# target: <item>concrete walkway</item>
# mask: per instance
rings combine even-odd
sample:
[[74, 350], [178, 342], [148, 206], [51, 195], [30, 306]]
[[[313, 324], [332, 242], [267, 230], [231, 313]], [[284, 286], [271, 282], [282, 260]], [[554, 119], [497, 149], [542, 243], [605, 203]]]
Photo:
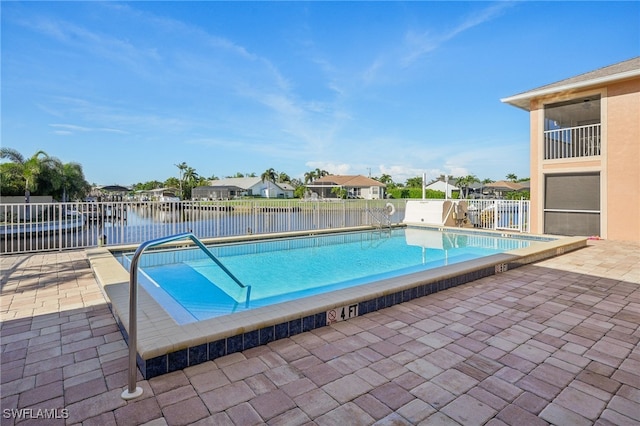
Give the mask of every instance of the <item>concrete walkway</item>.
[[371, 425], [456, 425], [640, 425], [640, 244], [596, 241], [584, 249], [323, 328], [139, 383], [145, 392], [141, 398], [127, 402], [119, 396], [126, 386], [127, 348], [82, 251], [2, 256], [1, 343], [1, 381], [2, 425], [20, 424], [149, 425], [209, 424], [214, 425]]

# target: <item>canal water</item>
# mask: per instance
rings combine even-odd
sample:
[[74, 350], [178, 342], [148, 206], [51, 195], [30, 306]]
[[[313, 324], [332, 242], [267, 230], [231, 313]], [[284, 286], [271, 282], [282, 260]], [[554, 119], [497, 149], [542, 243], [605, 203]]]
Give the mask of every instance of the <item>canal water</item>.
[[192, 232], [199, 238], [206, 238], [321, 229], [363, 225], [371, 223], [371, 216], [360, 206], [347, 207], [337, 204], [329, 208], [265, 207], [238, 206], [233, 208], [223, 205], [204, 208], [196, 205], [171, 204], [165, 205], [154, 203], [137, 205], [133, 203], [115, 203], [111, 205], [90, 206], [86, 203], [77, 207], [87, 218], [85, 227], [44, 232], [28, 232], [22, 235], [6, 235], [0, 242], [0, 252], [6, 253], [65, 248], [80, 248], [104, 245], [137, 244], [153, 239], [184, 232]]

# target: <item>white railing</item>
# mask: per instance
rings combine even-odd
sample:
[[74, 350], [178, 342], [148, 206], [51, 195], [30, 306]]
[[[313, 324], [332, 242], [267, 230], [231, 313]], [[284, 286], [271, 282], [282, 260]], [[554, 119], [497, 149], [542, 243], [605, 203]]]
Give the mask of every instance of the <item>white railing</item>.
[[[250, 200], [203, 202], [176, 202], [172, 203], [152, 202], [118, 201], [56, 203], [0, 204], [0, 253], [18, 253], [94, 247], [104, 245], [139, 244], [146, 241], [190, 231], [200, 239], [218, 237], [365, 226], [378, 226], [376, 219], [369, 213], [373, 210], [389, 210], [387, 203], [392, 203], [394, 208], [389, 217], [389, 224], [401, 223], [405, 215], [406, 200], [345, 200], [329, 201], [273, 200]], [[476, 228], [529, 232], [529, 201], [489, 200], [468, 200], [470, 206], [469, 217]]]
[[590, 125], [544, 131], [544, 160], [597, 156], [601, 155], [601, 124]]
[[468, 212], [469, 219], [475, 228], [513, 231], [530, 233], [530, 200], [467, 200], [469, 205]]
[[[266, 200], [249, 200], [211, 202], [195, 201], [163, 203], [159, 202], [116, 201], [61, 203], [0, 204], [0, 253], [16, 253], [93, 247], [101, 245], [137, 244], [145, 241], [185, 232], [192, 232], [199, 238], [205, 238], [351, 227], [373, 225], [371, 216], [367, 213], [367, 209], [384, 207], [389, 200], [342, 200], [336, 201]], [[390, 220], [398, 224], [404, 216], [405, 200], [391, 200], [396, 210]]]

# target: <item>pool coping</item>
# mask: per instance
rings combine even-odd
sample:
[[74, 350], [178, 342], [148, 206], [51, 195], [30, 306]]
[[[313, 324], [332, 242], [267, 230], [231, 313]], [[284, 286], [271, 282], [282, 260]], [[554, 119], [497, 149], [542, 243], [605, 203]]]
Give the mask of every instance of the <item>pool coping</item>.
[[[587, 238], [546, 236], [482, 230], [427, 226], [419, 224], [401, 224], [407, 226], [468, 233], [480, 233], [493, 236], [511, 236], [535, 239], [558, 238], [551, 241], [477, 259], [341, 290], [191, 323], [179, 324], [139, 285], [138, 292], [138, 364], [143, 376], [147, 379], [251, 348], [327, 325], [327, 311], [357, 305], [358, 316], [459, 285], [578, 249], [587, 246]], [[93, 272], [104, 293], [114, 316], [126, 340], [129, 327], [129, 273], [111, 252], [135, 250], [138, 246], [113, 246], [91, 249], [86, 251]], [[324, 230], [206, 239], [204, 244], [314, 235], [350, 231], [377, 229], [369, 227]], [[187, 246], [188, 242], [169, 245], [174, 246]]]

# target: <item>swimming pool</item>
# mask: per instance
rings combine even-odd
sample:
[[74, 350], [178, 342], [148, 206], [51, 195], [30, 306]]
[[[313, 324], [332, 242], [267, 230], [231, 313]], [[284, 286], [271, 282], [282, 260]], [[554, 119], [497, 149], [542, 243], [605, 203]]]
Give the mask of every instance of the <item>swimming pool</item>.
[[[314, 275], [323, 275], [323, 271], [345, 256], [330, 258], [323, 256], [323, 244], [330, 246], [337, 240], [357, 239], [348, 243], [357, 245], [364, 254], [365, 265], [371, 265], [373, 251], [381, 247], [394, 247], [398, 239], [413, 250], [414, 265], [402, 265], [391, 275], [374, 274], [372, 282], [332, 289], [292, 300], [245, 309], [241, 297], [232, 298], [237, 307], [234, 312], [198, 320], [187, 310], [177, 314], [183, 307], [163, 289], [165, 300], [156, 296], [152, 279], [139, 286], [137, 309], [138, 313], [137, 362], [143, 376], [147, 379], [302, 333], [422, 297], [586, 246], [586, 238], [574, 237], [549, 239], [545, 236], [524, 236], [521, 242], [520, 234], [503, 235], [499, 233], [455, 228], [437, 228], [417, 225], [405, 227], [404, 234], [394, 231], [388, 237], [376, 230], [371, 234], [354, 233], [352, 229], [317, 231], [315, 237], [326, 234], [327, 239], [283, 238], [309, 236], [309, 232], [214, 239], [203, 241], [219, 253], [224, 264], [241, 276], [240, 269], [228, 261], [236, 256], [239, 260], [250, 252], [262, 256], [282, 251], [287, 245], [310, 251], [308, 262], [321, 266]], [[94, 248], [86, 252], [96, 279], [101, 286], [123, 335], [128, 339], [129, 321], [129, 273], [122, 263], [122, 254], [134, 251], [134, 246]], [[180, 244], [172, 244], [176, 249], [153, 252], [141, 269], [152, 269], [157, 265], [202, 261], [189, 256], [202, 256]], [[293, 281], [300, 273], [296, 270], [280, 271], [269, 263], [263, 263], [259, 277], [275, 276], [282, 281]], [[488, 248], [499, 252], [468, 260], [462, 260], [470, 254], [459, 251], [463, 245], [470, 251], [475, 251], [481, 240], [493, 244]], [[443, 266], [420, 270], [433, 262], [440, 262]], [[353, 268], [355, 262], [349, 261], [347, 270]], [[415, 232], [422, 229], [434, 231], [429, 233]], [[173, 301], [174, 306], [167, 305], [166, 300]], [[277, 296], [262, 297], [265, 301]], [[197, 300], [202, 292], [195, 292]]]
[[[241, 287], [200, 249], [178, 249], [144, 253], [139, 264], [139, 282], [167, 311], [177, 322], [182, 324], [257, 308], [436, 268], [530, 246], [535, 240], [519, 238], [506, 238], [499, 235], [471, 235], [453, 231], [443, 232], [433, 229], [397, 228], [392, 230], [357, 232], [216, 245], [210, 246], [210, 250], [245, 287]], [[123, 253], [121, 262], [128, 268], [134, 253]]]

